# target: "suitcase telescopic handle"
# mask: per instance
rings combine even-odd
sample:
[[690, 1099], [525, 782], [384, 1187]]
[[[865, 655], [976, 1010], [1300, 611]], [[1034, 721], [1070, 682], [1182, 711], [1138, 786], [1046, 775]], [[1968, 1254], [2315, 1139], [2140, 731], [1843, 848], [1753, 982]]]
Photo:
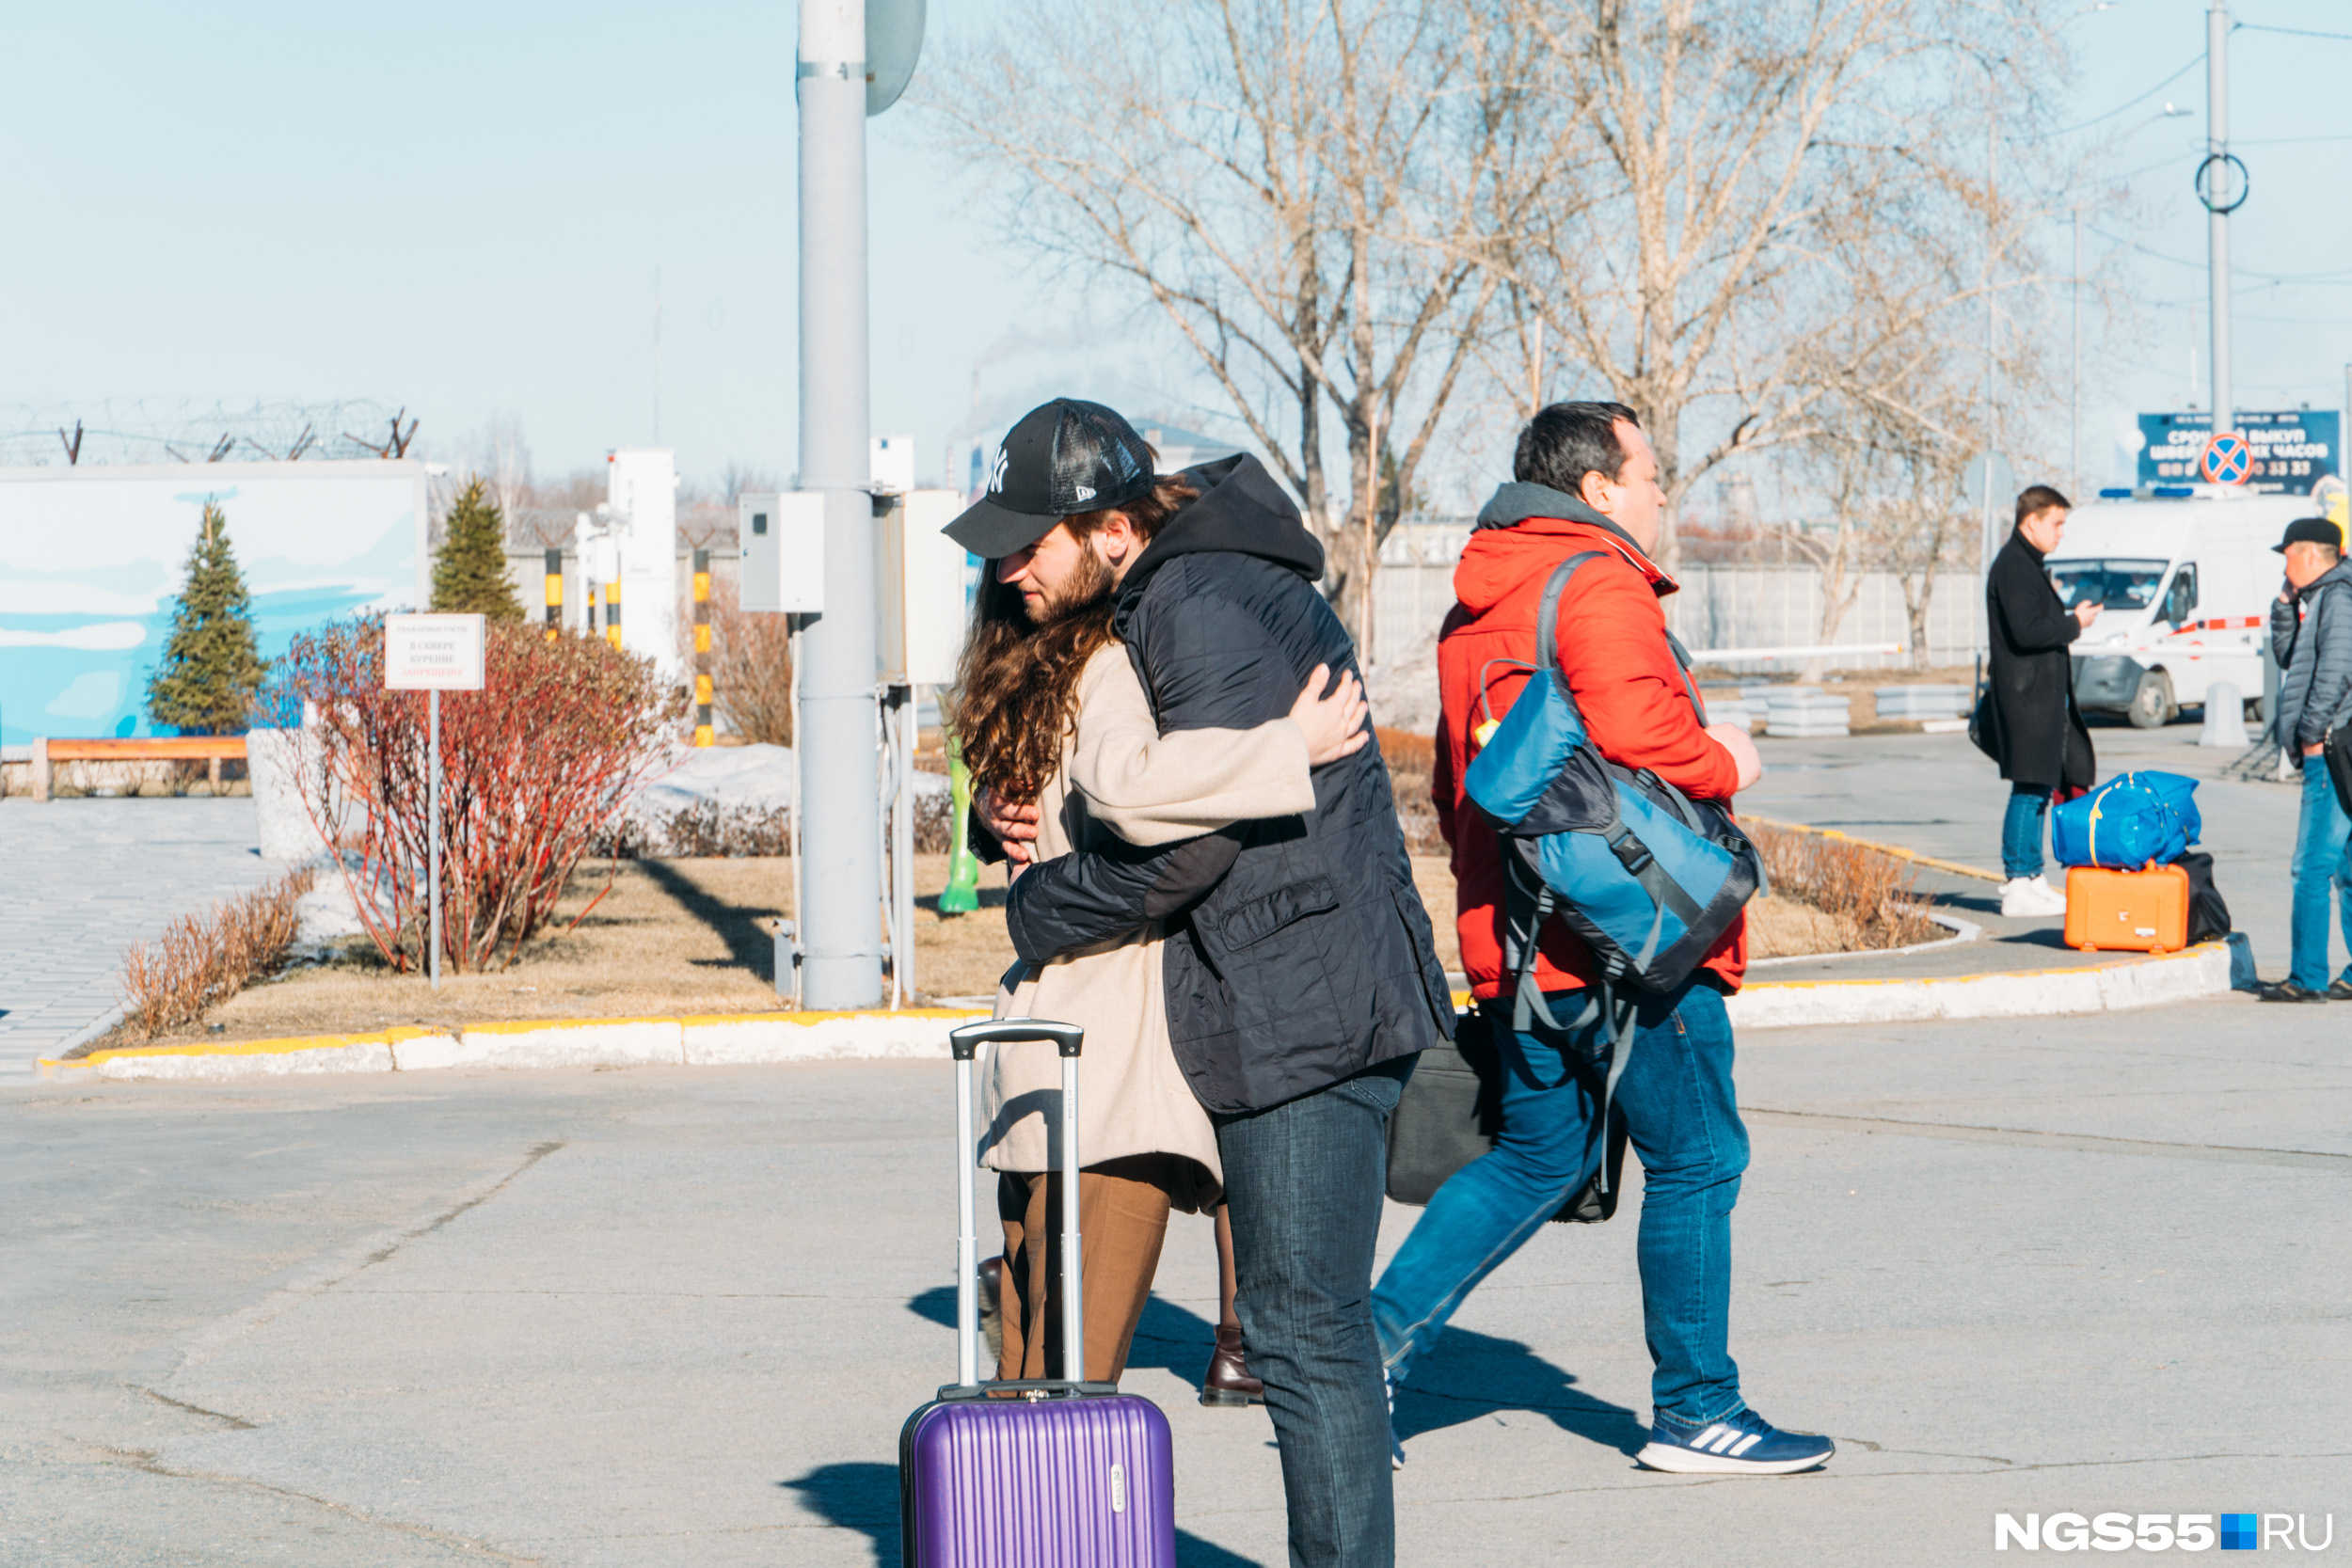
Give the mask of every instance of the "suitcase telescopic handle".
[[977, 1341], [978, 1329], [976, 1169], [977, 1157], [974, 1127], [974, 1061], [980, 1043], [1008, 1044], [1050, 1041], [1057, 1046], [1061, 1064], [1061, 1116], [1063, 1270], [1063, 1378], [1074, 1385], [1084, 1377], [1084, 1329], [1078, 1138], [1078, 1063], [1085, 1031], [1080, 1025], [1035, 1019], [1014, 1018], [977, 1022], [949, 1031], [950, 1051], [956, 1064], [958, 1200], [959, 1209], [958, 1291], [959, 1386], [978, 1386]]
[[1081, 1053], [1084, 1031], [1079, 1025], [1023, 1018], [986, 1021], [961, 1026], [950, 1031], [951, 1052], [958, 1060], [971, 1060], [981, 1043], [1022, 1043], [1048, 1040], [1056, 1044], [1060, 1057], [1077, 1057]]

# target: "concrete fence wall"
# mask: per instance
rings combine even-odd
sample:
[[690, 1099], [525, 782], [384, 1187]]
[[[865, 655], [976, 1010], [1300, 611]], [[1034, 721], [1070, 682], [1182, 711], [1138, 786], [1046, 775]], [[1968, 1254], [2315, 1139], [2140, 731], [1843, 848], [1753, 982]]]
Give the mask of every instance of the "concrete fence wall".
[[[1687, 646], [1694, 649], [1811, 645], [1820, 642], [1821, 580], [1811, 566], [1688, 564], [1679, 575], [1681, 592], [1664, 601], [1669, 623]], [[1419, 657], [1432, 642], [1454, 602], [1451, 561], [1383, 564], [1376, 585], [1374, 659], [1380, 662]], [[1965, 665], [1972, 659], [1983, 619], [1974, 573], [1948, 569], [1937, 578], [1928, 617], [1929, 662], [1940, 666]], [[1892, 573], [1866, 573], [1832, 643], [1911, 642], [1911, 635], [1900, 582]], [[1831, 667], [1857, 669], [1909, 668], [1909, 652], [1902, 655], [1854, 655], [1830, 660]], [[1788, 669], [1793, 660], [1742, 664], [1740, 670]]]

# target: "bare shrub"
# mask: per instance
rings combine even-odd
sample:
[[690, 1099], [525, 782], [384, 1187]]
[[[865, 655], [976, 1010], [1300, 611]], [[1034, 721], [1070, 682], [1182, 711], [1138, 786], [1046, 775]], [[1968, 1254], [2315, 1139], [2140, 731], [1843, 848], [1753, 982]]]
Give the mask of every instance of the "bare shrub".
[[1435, 743], [1431, 736], [1411, 730], [1380, 726], [1376, 731], [1378, 747], [1389, 770], [1396, 812], [1408, 852], [1416, 854], [1442, 854], [1447, 852], [1433, 800]]
[[258, 889], [221, 903], [208, 912], [174, 919], [155, 942], [135, 943], [124, 954], [124, 1031], [149, 1040], [194, 1019], [284, 962], [298, 931], [297, 901], [314, 886], [314, 872], [300, 867]]
[[1916, 866], [1879, 849], [1844, 839], [1747, 823], [1742, 826], [1759, 851], [1774, 895], [1809, 905], [1832, 917], [1845, 950], [1883, 949], [1931, 940], [1945, 933], [1928, 915], [1928, 901], [1915, 891]]
[[[650, 662], [593, 638], [545, 638], [538, 628], [493, 624], [488, 628], [484, 691], [443, 693], [441, 703], [442, 953], [457, 972], [511, 964], [521, 942], [546, 926], [578, 865], [595, 843], [613, 837], [629, 798], [666, 759], [684, 714], [684, 696], [660, 683]], [[383, 620], [372, 616], [296, 637], [285, 659], [293, 686], [318, 715], [319, 767], [302, 770], [304, 803], [315, 825], [342, 821], [357, 916], [394, 971], [412, 971], [427, 946], [429, 831], [426, 693], [383, 689]]]
[[788, 746], [793, 743], [790, 699], [792, 666], [787, 617], [781, 614], [746, 612], [739, 609], [735, 585], [714, 580], [710, 617], [713, 705], [733, 732], [748, 741]]

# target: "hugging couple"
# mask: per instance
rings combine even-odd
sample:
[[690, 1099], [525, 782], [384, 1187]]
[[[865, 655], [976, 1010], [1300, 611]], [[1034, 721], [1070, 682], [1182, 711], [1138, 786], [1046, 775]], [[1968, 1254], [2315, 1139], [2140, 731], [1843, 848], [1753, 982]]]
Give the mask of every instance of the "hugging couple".
[[[1385, 1182], [1387, 1124], [1417, 1053], [1452, 1034], [1453, 1006], [1367, 716], [1350, 639], [1316, 587], [1324, 552], [1259, 460], [1245, 454], [1161, 477], [1152, 450], [1121, 417], [1100, 404], [1058, 399], [1027, 414], [1008, 435], [986, 496], [946, 531], [987, 562], [953, 708], [960, 747], [977, 784], [975, 844], [1011, 871], [1006, 922], [1019, 958], [999, 993], [996, 1015], [1061, 1020], [1086, 1028], [1079, 1097], [1086, 1379], [1116, 1380], [1149, 1294], [1170, 1209], [1219, 1213], [1227, 1300], [1212, 1386], [1259, 1380], [1279, 1443], [1295, 1563], [1384, 1563], [1393, 1556], [1390, 1427], [1370, 1283]], [[984, 1076], [985, 1165], [999, 1172], [1004, 1379], [1064, 1376], [1059, 1340], [1058, 1059], [1050, 1044], [994, 1047]]]

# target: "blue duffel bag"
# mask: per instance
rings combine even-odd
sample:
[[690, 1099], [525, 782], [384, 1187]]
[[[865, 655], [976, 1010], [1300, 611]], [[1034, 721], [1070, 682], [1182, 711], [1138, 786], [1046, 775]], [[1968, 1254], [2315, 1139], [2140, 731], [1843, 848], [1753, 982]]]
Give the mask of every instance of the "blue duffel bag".
[[2052, 812], [2053, 856], [2063, 865], [2136, 870], [2151, 864], [2169, 864], [2200, 840], [2201, 816], [2193, 796], [2198, 781], [2180, 775], [2157, 771], [2137, 771], [2122, 774]]

